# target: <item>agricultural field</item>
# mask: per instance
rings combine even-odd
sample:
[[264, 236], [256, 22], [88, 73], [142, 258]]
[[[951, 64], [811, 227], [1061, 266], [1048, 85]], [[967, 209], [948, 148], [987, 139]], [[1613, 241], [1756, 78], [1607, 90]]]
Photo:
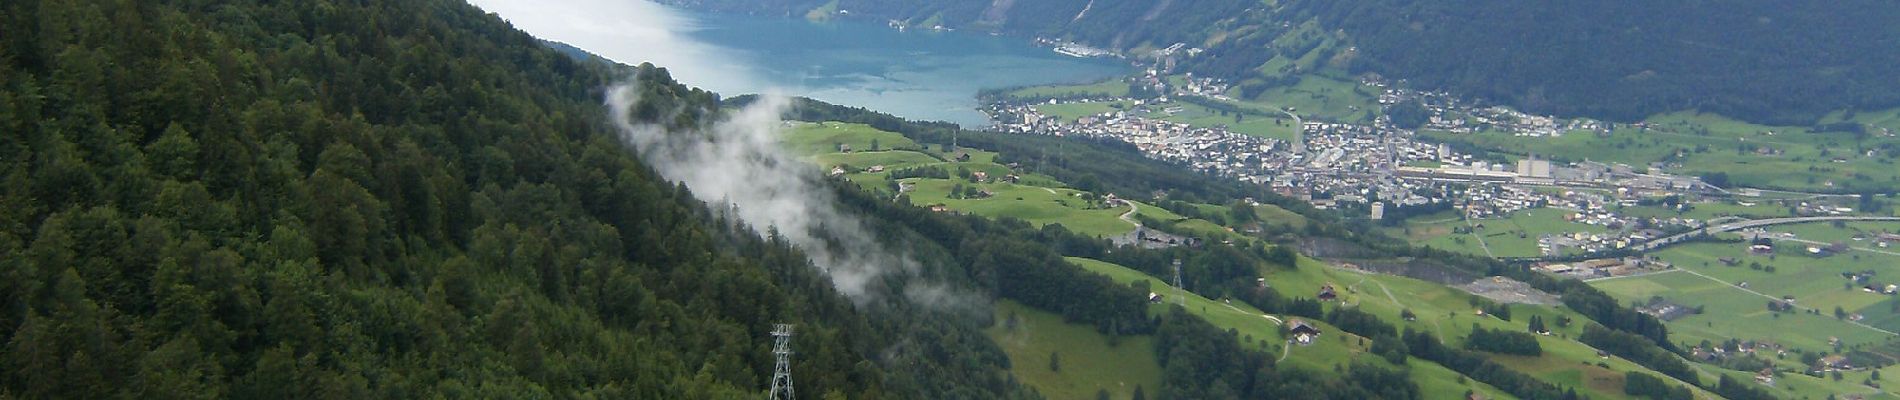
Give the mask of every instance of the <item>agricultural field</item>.
[[[1183, 102], [1174, 102], [1149, 105], [1150, 112], [1143, 116], [1203, 128], [1226, 127], [1230, 132], [1259, 137], [1286, 140], [1296, 139], [1297, 130], [1292, 121], [1276, 112], [1269, 113], [1238, 115], [1234, 113], [1217, 110], [1196, 104]], [[1163, 111], [1178, 106], [1178, 112], [1168, 113]]]
[[[1469, 134], [1425, 131], [1420, 134], [1429, 140], [1470, 143], [1478, 147], [1509, 154], [1586, 155], [1596, 161], [1619, 162], [1641, 167], [1664, 160], [1681, 166], [1667, 169], [1672, 173], [1694, 175], [1722, 172], [1736, 185], [1801, 190], [1893, 189], [1900, 186], [1900, 168], [1896, 168], [1892, 156], [1869, 156], [1864, 151], [1900, 142], [1898, 138], [1842, 132], [1809, 132], [1807, 127], [1771, 126], [1751, 124], [1709, 114], [1673, 113], [1650, 117], [1646, 127], [1620, 126], [1607, 136], [1575, 131], [1560, 137], [1521, 137], [1502, 132], [1483, 131]], [[1763, 148], [1774, 153], [1758, 154]]]
[[1129, 84], [1116, 79], [1099, 82], [1084, 84], [1039, 86], [1023, 88], [1008, 92], [1008, 96], [1021, 99], [1038, 99], [1084, 97], [1126, 97], [1129, 93]]
[[[1545, 208], [1518, 211], [1503, 218], [1491, 218], [1466, 221], [1453, 212], [1445, 212], [1411, 218], [1402, 228], [1387, 231], [1391, 236], [1405, 238], [1415, 244], [1446, 250], [1478, 255], [1488, 255], [1498, 257], [1534, 257], [1542, 255], [1537, 243], [1542, 235], [1578, 232], [1605, 233], [1609, 231], [1606, 227], [1565, 221], [1563, 217], [1568, 211]], [[1458, 234], [1453, 231], [1460, 228], [1472, 228], [1470, 234]]]
[[1881, 234], [1900, 233], [1900, 222], [1853, 221], [1841, 223], [1838, 227], [1832, 223], [1813, 223], [1785, 225], [1768, 228], [1769, 231], [1792, 233], [1797, 239], [1830, 243], [1843, 243], [1854, 247], [1869, 248], [1876, 248], [1875, 239]]
[[[820, 124], [797, 124], [786, 136], [783, 143], [821, 168], [846, 167], [845, 178], [868, 191], [892, 191], [891, 172], [908, 168], [941, 168], [950, 179], [913, 177], [900, 179], [913, 188], [908, 194], [912, 203], [922, 206], [941, 205], [955, 211], [991, 217], [1012, 217], [1037, 225], [1060, 224], [1074, 232], [1099, 237], [1122, 235], [1133, 230], [1136, 223], [1120, 218], [1131, 209], [1122, 206], [1110, 207], [1090, 193], [1072, 189], [1048, 176], [1017, 170], [994, 162], [997, 153], [974, 149], [959, 149], [953, 154], [944, 153], [942, 148], [925, 148], [895, 133], [881, 131], [863, 125], [829, 122]], [[1137, 204], [1141, 215], [1172, 223], [1179, 229], [1216, 237], [1238, 237], [1225, 228], [1204, 220], [1186, 218], [1151, 205]], [[990, 192], [986, 198], [952, 195], [959, 187]], [[987, 182], [974, 182], [961, 175], [962, 171], [981, 172], [991, 178]], [[838, 152], [838, 144], [849, 144], [854, 151], [847, 153]], [[1013, 183], [1002, 181], [1007, 175], [1019, 175], [1020, 181]], [[1300, 218], [1281, 209], [1286, 215], [1274, 214], [1275, 218]], [[894, 143], [904, 150], [889, 150], [883, 143]], [[869, 172], [872, 166], [884, 166], [882, 172]], [[869, 151], [874, 140], [882, 151]], [[968, 155], [968, 161], [952, 161], [964, 155]]]
[[1288, 225], [1297, 228], [1304, 228], [1309, 222], [1305, 217], [1294, 212], [1274, 205], [1266, 204], [1261, 204], [1254, 206], [1255, 213], [1259, 220], [1265, 223]]
[[[1241, 333], [1244, 344], [1274, 353], [1288, 351], [1280, 323], [1264, 316], [1268, 315], [1244, 304], [1211, 300], [1192, 293], [1186, 293], [1185, 310], [1219, 327]], [[1282, 362], [1315, 370], [1329, 370], [1336, 366], [1346, 366], [1356, 359], [1391, 366], [1382, 359], [1366, 353], [1368, 340], [1343, 332], [1321, 321], [1307, 320], [1322, 329], [1321, 338], [1306, 346], [1293, 346]], [[1406, 370], [1419, 385], [1424, 398], [1458, 398], [1469, 390], [1493, 399], [1508, 399], [1512, 397], [1486, 384], [1466, 379], [1461, 384], [1458, 374], [1439, 365], [1408, 357]], [[1084, 258], [1069, 258], [1070, 262], [1109, 277], [1119, 283], [1127, 284], [1145, 280], [1156, 293], [1172, 296], [1175, 290], [1163, 280], [1119, 265]], [[1172, 299], [1152, 306], [1152, 313], [1161, 313], [1176, 305]], [[1274, 316], [1282, 320], [1288, 317]]]
[[898, 150], [887, 150], [885, 151], [868, 151], [848, 153], [839, 153], [821, 154], [813, 157], [813, 161], [820, 166], [845, 166], [852, 171], [859, 171], [872, 166], [883, 166], [887, 168], [900, 168], [930, 164], [942, 162], [940, 160], [927, 154], [914, 151]]
[[[1784, 346], [1817, 351], [1830, 349], [1828, 338], [1837, 337], [1848, 343], [1871, 343], [1881, 340], [1884, 335], [1876, 331], [1851, 325], [1835, 318], [1826, 310], [1822, 316], [1803, 312], [1771, 313], [1766, 306], [1769, 298], [1728, 284], [1683, 271], [1674, 271], [1646, 275], [1595, 280], [1591, 284], [1625, 302], [1645, 302], [1659, 296], [1686, 306], [1704, 307], [1704, 313], [1680, 318], [1669, 323], [1671, 338], [1679, 344], [1694, 345], [1706, 340], [1712, 343], [1721, 343], [1731, 338], [1745, 340], [1771, 340]], [[1784, 329], [1790, 326], [1801, 326], [1799, 330]]]
[[1354, 123], [1370, 123], [1368, 116], [1378, 113], [1379, 108], [1375, 97], [1382, 89], [1364, 86], [1347, 78], [1336, 78], [1320, 74], [1301, 76], [1299, 83], [1289, 86], [1269, 89], [1248, 102], [1276, 110], [1292, 107], [1298, 115], [1311, 116], [1308, 120], [1327, 120]]
[[1892, 133], [1900, 134], [1900, 107], [1886, 110], [1853, 112], [1850, 118], [1847, 112], [1837, 112], [1823, 117], [1819, 122], [1825, 124], [1849, 121], [1870, 126], [1873, 130], [1875, 135], [1881, 134], [1880, 129], [1885, 129]]
[[1069, 123], [1073, 123], [1082, 118], [1120, 111], [1128, 110], [1133, 107], [1133, 101], [1101, 101], [1099, 102], [1080, 102], [1036, 105], [1032, 107], [1042, 114], [1057, 118]]
[[[1900, 282], [1900, 252], [1887, 252], [1874, 246], [1872, 240], [1854, 241], [1853, 236], [1900, 230], [1900, 223], [1855, 222], [1840, 225], [1817, 223], [1767, 227], [1770, 233], [1794, 233], [1793, 239], [1847, 243], [1852, 249], [1844, 253], [1820, 258], [1807, 253], [1808, 242], [1775, 239], [1773, 255], [1749, 254], [1746, 243], [1699, 242], [1673, 246], [1649, 255], [1677, 266], [1677, 270], [1646, 275], [1595, 280], [1590, 283], [1625, 302], [1645, 302], [1656, 296], [1705, 311], [1668, 322], [1673, 339], [1680, 344], [1717, 343], [1730, 339], [1766, 340], [1806, 352], [1835, 352], [1834, 339], [1842, 351], [1865, 351], [1889, 357], [1900, 354], [1900, 297], [1862, 290], [1863, 286]], [[1861, 394], [1874, 398], [1896, 399], [1900, 397], [1862, 384], [1872, 380], [1886, 388], [1899, 383], [1900, 365], [1881, 369], [1881, 379], [1873, 379], [1872, 370], [1844, 371], [1840, 380], [1789, 373], [1779, 377], [1771, 392], [1789, 398], [1824, 398], [1830, 395]], [[1800, 310], [1773, 314], [1766, 307], [1771, 298], [1791, 296]], [[1786, 357], [1765, 357], [1784, 370], [1798, 371], [1808, 369], [1792, 351]], [[1752, 379], [1752, 373], [1702, 366], [1703, 372], [1727, 374], [1739, 379]], [[1875, 272], [1867, 281], [1855, 283], [1842, 273]], [[1835, 316], [1836, 308], [1845, 316], [1860, 315], [1865, 318], [1857, 322]], [[1737, 240], [1739, 235], [1727, 234], [1720, 237]]]
[[[1755, 385], [1780, 398], [1791, 399], [1808, 399], [1819, 400], [1831, 398], [1847, 398], [1846, 395], [1861, 395], [1864, 400], [1900, 400], [1900, 394], [1861, 384], [1872, 374], [1871, 370], [1843, 372], [1843, 379], [1836, 381], [1829, 377], [1816, 377], [1799, 373], [1785, 372], [1776, 378], [1775, 384], [1771, 386]], [[1704, 379], [1715, 379], [1716, 374], [1725, 375], [1742, 382], [1753, 382], [1755, 373], [1702, 366]], [[1882, 387], [1890, 387], [1894, 384], [1900, 384], [1900, 378], [1887, 378], [1887, 374], [1900, 373], [1900, 367], [1889, 367], [1882, 370]]]
[[[1226, 104], [1251, 113], [1247, 118], [1269, 118], [1282, 114], [1282, 110], [1290, 107], [1309, 121], [1338, 121], [1352, 123], [1368, 123], [1368, 112], [1375, 114], [1379, 112], [1376, 96], [1382, 89], [1364, 86], [1347, 79], [1316, 74], [1304, 76], [1295, 85], [1269, 88], [1250, 100], [1208, 100]], [[1237, 98], [1240, 93], [1230, 93]]]
[[[1660, 375], [1618, 357], [1600, 358], [1592, 348], [1570, 339], [1581, 334], [1582, 322], [1589, 319], [1562, 307], [1516, 304], [1510, 306], [1513, 318], [1509, 321], [1475, 314], [1474, 295], [1458, 289], [1405, 277], [1365, 273], [1325, 266], [1319, 261], [1304, 259], [1296, 270], [1273, 269], [1265, 273], [1270, 284], [1288, 296], [1309, 297], [1323, 284], [1331, 284], [1339, 289], [1339, 304], [1352, 304], [1387, 321], [1398, 323], [1399, 328], [1432, 332], [1452, 346], [1462, 346], [1462, 338], [1468, 336], [1474, 325], [1488, 329], [1527, 330], [1528, 319], [1535, 314], [1546, 322], [1553, 335], [1539, 338], [1545, 353], [1542, 357], [1521, 357], [1494, 355], [1493, 360], [1510, 367], [1528, 372], [1541, 379], [1578, 387], [1579, 392], [1595, 398], [1620, 398], [1624, 371], [1637, 370]], [[1416, 315], [1415, 321], [1403, 322], [1401, 316], [1404, 310], [1411, 310]], [[1554, 322], [1565, 318], [1578, 322], [1563, 326]]]
[[[1118, 217], [1128, 211], [1128, 207], [1105, 207], [1100, 202], [1085, 199], [1082, 192], [1070, 189], [1061, 189], [1006, 183], [988, 183], [974, 184], [954, 179], [909, 178], [904, 181], [914, 184], [915, 190], [910, 193], [911, 202], [920, 205], [941, 204], [953, 210], [991, 217], [1010, 217], [1024, 220], [1036, 225], [1060, 224], [1072, 231], [1093, 236], [1108, 236], [1119, 235], [1132, 231], [1135, 225]], [[973, 187], [992, 192], [992, 196], [984, 198], [952, 198], [951, 191], [958, 186]]]
[[[1125, 336], [1112, 339], [1098, 332], [1091, 326], [1064, 322], [1061, 316], [1006, 300], [1000, 300], [994, 305], [996, 324], [983, 332], [1002, 348], [1010, 359], [1011, 373], [1049, 399], [1092, 399], [1100, 391], [1107, 391], [1113, 398], [1122, 399], [1131, 398], [1138, 387], [1147, 396], [1152, 396], [1161, 385], [1161, 366], [1156, 362], [1153, 337], [1149, 335]], [[1056, 355], [1058, 368], [1050, 369], [1052, 353]]]
[[[1864, 285], [1894, 283], [1900, 276], [1900, 257], [1864, 251], [1853, 251], [1824, 258], [1806, 255], [1807, 244], [1787, 241], [1776, 241], [1776, 255], [1749, 255], [1743, 243], [1693, 243], [1671, 247], [1651, 255], [1681, 269], [1705, 276], [1723, 286], [1746, 284], [1748, 290], [1774, 297], [1793, 296], [1798, 306], [1815, 309], [1832, 320], [1832, 310], [1838, 307], [1848, 314], [1862, 313], [1866, 324], [1888, 330], [1900, 331], [1900, 319], [1890, 305], [1892, 296], [1861, 290]], [[1879, 341], [1891, 335], [1865, 328], [1813, 330], [1811, 335], [1823, 338], [1836, 335], [1849, 345]], [[1876, 273], [1867, 283], [1854, 283], [1842, 274], [1872, 271]], [[1762, 311], [1765, 318], [1767, 297], [1756, 296], [1762, 301], [1751, 301], [1739, 310]], [[1663, 286], [1673, 290], [1684, 290], [1691, 281], [1672, 280]], [[1734, 259], [1735, 266], [1724, 265], [1722, 258]], [[1798, 341], [1798, 334], [1782, 340], [1788, 342]]]
[[783, 142], [788, 150], [794, 154], [811, 155], [837, 152], [840, 144], [848, 145], [855, 151], [888, 150], [904, 150], [919, 151], [923, 148], [910, 139], [898, 133], [882, 131], [863, 124], [856, 124], [837, 122], [809, 123], [802, 122], [788, 122], [789, 128], [784, 134]]

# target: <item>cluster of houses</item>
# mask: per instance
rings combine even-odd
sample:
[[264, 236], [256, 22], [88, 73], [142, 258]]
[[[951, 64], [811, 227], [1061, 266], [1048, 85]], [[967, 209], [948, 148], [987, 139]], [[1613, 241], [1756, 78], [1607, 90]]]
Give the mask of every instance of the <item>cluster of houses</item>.
[[1725, 343], [1713, 343], [1693, 346], [1686, 350], [1692, 360], [1702, 362], [1717, 362], [1732, 357], [1751, 355], [1761, 356], [1765, 358], [1781, 358], [1787, 356], [1787, 350], [1781, 344], [1769, 341], [1745, 340], [1732, 340]]
[[1655, 317], [1663, 321], [1670, 321], [1702, 312], [1702, 308], [1683, 305], [1663, 298], [1653, 298], [1650, 302], [1636, 308], [1636, 311]]
[[1840, 354], [1834, 354], [1820, 357], [1811, 368], [1809, 372], [1812, 374], [1818, 374], [1839, 371], [1853, 371], [1858, 369], [1847, 356]]
[[[1769, 341], [1743, 340], [1730, 340], [1729, 342], [1717, 344], [1706, 343], [1687, 348], [1687, 357], [1693, 361], [1712, 363], [1717, 363], [1735, 357], [1744, 357], [1753, 356], [1768, 359], [1778, 359], [1788, 357], [1789, 350], [1780, 344]], [[1855, 365], [1851, 358], [1843, 354], [1832, 354], [1817, 358], [1805, 373], [1816, 376], [1837, 371], [1856, 371], [1862, 368]], [[1755, 382], [1768, 386], [1775, 386], [1779, 372], [1772, 367], [1764, 367], [1754, 375]], [[1829, 338], [1830, 344], [1838, 343], [1839, 338]]]
[[[998, 122], [996, 129], [1007, 132], [1068, 136], [1114, 138], [1134, 145], [1150, 157], [1183, 163], [1194, 169], [1206, 171], [1220, 175], [1244, 178], [1259, 175], [1270, 169], [1263, 162], [1277, 149], [1284, 150], [1285, 141], [1245, 135], [1228, 131], [1225, 126], [1199, 126], [1166, 120], [1170, 116], [1186, 111], [1185, 107], [1160, 100], [1110, 98], [1079, 100], [1053, 100], [1037, 104], [995, 104], [987, 109]], [[1070, 119], [1043, 114], [1036, 106], [1095, 101], [1114, 101], [1129, 105], [1127, 109]]]
[[[1587, 131], [1597, 134], [1608, 134], [1612, 126], [1603, 122], [1586, 119], [1562, 119], [1550, 116], [1530, 114], [1504, 107], [1474, 107], [1444, 92], [1415, 90], [1389, 87], [1378, 96], [1378, 103], [1388, 106], [1410, 101], [1416, 101], [1425, 107], [1430, 114], [1424, 129], [1457, 133], [1471, 133], [1481, 131], [1492, 131], [1509, 133], [1515, 136], [1536, 137], [1556, 137], [1574, 131]], [[1387, 87], [1381, 79], [1368, 79], [1361, 82], [1380, 87]]]

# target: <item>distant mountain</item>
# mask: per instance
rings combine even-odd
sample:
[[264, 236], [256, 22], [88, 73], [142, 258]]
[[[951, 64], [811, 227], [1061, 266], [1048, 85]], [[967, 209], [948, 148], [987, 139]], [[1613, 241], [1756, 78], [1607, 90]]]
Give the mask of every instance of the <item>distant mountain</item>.
[[1376, 71], [1412, 79], [1415, 83], [1509, 103], [1531, 111], [1599, 116], [1627, 120], [1673, 110], [1700, 109], [1753, 121], [1807, 125], [1826, 112], [1850, 108], [1885, 108], [1900, 105], [1900, 34], [1900, 3], [1865, 0], [1794, 2], [1758, 0], [1677, 1], [1532, 2], [1500, 0], [1416, 1], [1380, 0], [1329, 1], [1299, 0], [1287, 4], [1292, 14], [1317, 17], [1323, 25], [1346, 32], [1364, 55], [1351, 67], [1355, 72]]
[[[1632, 120], [1663, 112], [1696, 109], [1763, 123], [1807, 125], [1828, 112], [1846, 109], [1882, 109], [1900, 105], [1900, 53], [1900, 3], [1865, 0], [1821, 2], [1783, 2], [1760, 0], [1696, 1], [1529, 2], [1500, 0], [1403, 1], [1399, 0], [1291, 0], [1276, 2], [1229, 0], [1059, 0], [1037, 1], [946, 0], [941, 1], [817, 0], [665, 0], [671, 3], [707, 10], [800, 16], [823, 15], [893, 20], [914, 24], [1068, 39], [1123, 50], [1156, 49], [1180, 42], [1209, 49], [1197, 57], [1178, 60], [1189, 70], [1239, 81], [1263, 77], [1262, 83], [1287, 84], [1281, 72], [1311, 72], [1315, 66], [1406, 79], [1418, 88], [1439, 89], [1541, 113]], [[1319, 50], [1303, 64], [1268, 63], [1277, 55], [1295, 60]], [[1315, 36], [1334, 38], [1328, 47]]]

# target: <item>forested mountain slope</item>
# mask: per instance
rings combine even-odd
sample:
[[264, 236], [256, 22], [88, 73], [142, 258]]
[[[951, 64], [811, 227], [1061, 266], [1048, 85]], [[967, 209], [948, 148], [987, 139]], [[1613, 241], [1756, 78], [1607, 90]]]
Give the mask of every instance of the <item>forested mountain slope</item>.
[[1833, 110], [1889, 108], [1900, 104], [1900, 60], [1899, 4], [1881, 1], [1790, 2], [1751, 0], [1700, 2], [1663, 1], [1531, 2], [1500, 0], [1424, 1], [1363, 0], [1345, 1], [1303, 0], [1288, 3], [1292, 15], [1318, 17], [1323, 25], [1345, 31], [1364, 54], [1355, 71], [1380, 71], [1421, 84], [1512, 104], [1536, 112], [1632, 120], [1674, 110], [1699, 109], [1757, 122], [1805, 125]]
[[924, 309], [896, 300], [854, 307], [793, 248], [740, 229], [640, 163], [607, 125], [600, 88], [636, 75], [646, 95], [687, 111], [661, 123], [687, 131], [715, 115], [717, 96], [678, 85], [655, 67], [620, 70], [575, 61], [459, 0], [396, 0], [371, 2], [20, 1], [0, 7], [0, 229], [0, 398], [727, 398], [760, 396], [771, 373], [770, 324], [794, 323], [800, 398], [1010, 398], [1031, 396], [999, 371], [1006, 358], [976, 330], [980, 319]]

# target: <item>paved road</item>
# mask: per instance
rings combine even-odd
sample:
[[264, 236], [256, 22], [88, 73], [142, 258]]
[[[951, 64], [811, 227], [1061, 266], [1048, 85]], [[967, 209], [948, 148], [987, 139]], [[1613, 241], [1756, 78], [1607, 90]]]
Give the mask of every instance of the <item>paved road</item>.
[[1302, 118], [1294, 113], [1282, 109], [1279, 111], [1293, 119], [1294, 119], [1295, 135], [1296, 142], [1292, 144], [1299, 148], [1300, 153], [1304, 153], [1305, 148], [1304, 133], [1304, 127]]
[[1820, 216], [1815, 217], [1770, 218], [1718, 224], [1647, 242], [1634, 246], [1637, 251], [1649, 251], [1674, 244], [1703, 233], [1711, 234], [1727, 232], [1756, 227], [1797, 223], [1837, 221], [1900, 221], [1900, 217], [1844, 216]]
[[[1804, 239], [1794, 238], [1780, 238], [1769, 236], [1765, 236], [1772, 240], [1782, 240], [1814, 245], [1829, 246], [1833, 244], [1825, 242]], [[1861, 247], [1849, 247], [1853, 250], [1863, 251], [1893, 256], [1900, 256], [1900, 253], [1883, 250]]]
[[[1478, 232], [1475, 225], [1467, 215], [1465, 221], [1470, 230], [1470, 234], [1479, 244], [1488, 257], [1493, 258], [1497, 258], [1490, 248], [1482, 236]], [[1468, 195], [1467, 201], [1470, 202], [1470, 191], [1467, 191]]]

